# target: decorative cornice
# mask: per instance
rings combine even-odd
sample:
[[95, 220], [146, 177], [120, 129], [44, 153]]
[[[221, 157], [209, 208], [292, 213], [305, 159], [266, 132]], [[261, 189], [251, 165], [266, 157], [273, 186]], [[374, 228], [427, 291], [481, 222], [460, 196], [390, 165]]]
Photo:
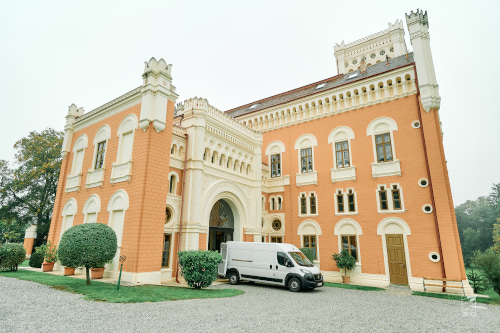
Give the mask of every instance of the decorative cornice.
[[74, 127], [75, 132], [80, 130], [86, 127], [96, 123], [112, 115], [116, 114], [129, 108], [133, 106], [141, 103], [141, 86], [103, 105], [77, 118]]

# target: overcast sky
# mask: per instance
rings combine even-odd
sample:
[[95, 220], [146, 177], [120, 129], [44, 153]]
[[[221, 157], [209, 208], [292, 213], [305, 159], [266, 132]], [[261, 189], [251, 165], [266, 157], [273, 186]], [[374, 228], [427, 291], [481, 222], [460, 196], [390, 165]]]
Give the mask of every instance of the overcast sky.
[[[0, 5], [0, 93], [3, 99], [0, 122], [0, 159], [14, 160], [14, 142], [35, 130], [40, 131], [49, 127], [62, 131], [68, 106], [73, 102], [87, 112], [141, 85], [144, 62], [152, 57], [162, 58], [173, 65], [173, 83], [180, 95], [178, 102], [195, 96], [207, 98], [211, 104], [222, 111], [332, 76], [337, 74], [333, 50], [334, 43], [349, 42], [388, 28], [386, 23], [405, 18], [405, 13], [421, 8], [428, 11], [432, 52], [442, 99], [440, 113], [444, 134], [444, 143], [455, 206], [489, 193], [492, 184], [500, 182], [500, 112], [496, 80], [500, 75], [499, 60], [500, 48], [496, 31], [500, 1], [359, 1], [353, 2], [325, 1], [109, 1], [2, 1]], [[406, 32], [407, 47], [412, 49]]]

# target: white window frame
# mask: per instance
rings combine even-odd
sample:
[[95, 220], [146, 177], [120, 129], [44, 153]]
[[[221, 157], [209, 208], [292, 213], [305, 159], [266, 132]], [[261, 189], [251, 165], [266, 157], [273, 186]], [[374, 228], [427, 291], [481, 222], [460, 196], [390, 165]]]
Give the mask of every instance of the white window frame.
[[320, 225], [316, 221], [308, 219], [301, 222], [297, 229], [297, 233], [300, 237], [301, 249], [304, 245], [303, 236], [316, 236], [316, 258], [314, 261], [315, 264], [319, 266], [320, 260], [320, 241], [318, 237], [322, 235], [322, 231]]
[[[168, 194], [171, 195], [177, 195], [177, 189], [180, 178], [176, 171], [171, 171], [169, 174], [169, 190]], [[172, 192], [170, 192], [171, 183], [171, 179], [172, 175], [175, 182], [172, 188]]]
[[[112, 165], [112, 174], [110, 179], [111, 183], [115, 183], [125, 181], [130, 181], [132, 173], [133, 151], [134, 142], [135, 138], [135, 132], [138, 127], [138, 120], [136, 114], [129, 114], [121, 122], [117, 132], [118, 142], [116, 161]], [[130, 160], [127, 161], [123, 160], [124, 142], [123, 138], [125, 134], [129, 134], [132, 133], [132, 145], [131, 149], [132, 151], [131, 155]]]
[[[311, 217], [318, 216], [319, 212], [319, 206], [318, 202], [319, 202], [317, 193], [314, 191], [310, 191], [309, 193], [305, 192], [300, 192], [298, 198], [298, 216], [303, 217]], [[314, 195], [316, 199], [316, 213], [312, 214], [311, 213], [311, 209], [310, 202], [311, 194], [315, 194]], [[306, 203], [306, 214], [302, 213], [301, 208], [301, 201], [302, 195], [305, 195]]]
[[88, 197], [85, 203], [82, 212], [83, 216], [84, 214], [84, 219], [83, 223], [91, 223], [88, 221], [89, 215], [90, 214], [96, 214], [96, 222], [97, 224], [99, 214], [101, 210], [101, 202], [100, 197], [96, 194], [92, 194], [92, 195]]
[[[351, 180], [356, 181], [356, 176], [355, 167], [353, 162], [352, 145], [351, 141], [355, 138], [353, 130], [349, 127], [345, 126], [341, 126], [334, 128], [330, 133], [328, 137], [328, 143], [332, 144], [333, 158], [333, 167], [331, 170], [331, 179], [333, 183], [341, 181]], [[349, 167], [338, 168], [337, 159], [336, 148], [336, 144], [344, 141], [348, 141], [349, 161]]]
[[[316, 139], [314, 135], [308, 133], [302, 135], [297, 139], [295, 143], [294, 148], [297, 152], [298, 173], [296, 173], [296, 186], [300, 187], [306, 185], [317, 185], [318, 181], [315, 159], [315, 148], [318, 144]], [[302, 173], [301, 168], [301, 149], [311, 148], [312, 171], [310, 172]]]
[[[358, 215], [358, 210], [357, 193], [352, 186], [348, 188], [344, 189], [340, 188], [335, 189], [334, 195], [335, 211], [335, 215]], [[354, 197], [355, 210], [352, 212], [349, 211], [349, 205], [348, 196], [349, 190], [352, 190]], [[341, 191], [342, 195], [343, 204], [344, 208], [344, 212], [339, 212], [338, 209], [338, 192]]]
[[[390, 183], [389, 187], [385, 184], [377, 184], [376, 194], [377, 206], [377, 210], [379, 214], [384, 214], [405, 213], [406, 209], [404, 203], [404, 199], [402, 186], [398, 183]], [[392, 189], [394, 185], [398, 188], [400, 195], [401, 205], [401, 209], [397, 210], [394, 209], [394, 204], [392, 194]], [[385, 188], [387, 195], [387, 200], [388, 210], [381, 210], [380, 203], [380, 198], [379, 193], [382, 186]]]
[[[373, 178], [376, 178], [396, 175], [401, 177], [401, 171], [400, 162], [397, 158], [394, 136], [394, 132], [399, 130], [397, 124], [392, 118], [386, 117], [379, 117], [372, 121], [367, 128], [367, 136], [372, 136], [372, 146], [374, 162], [372, 164], [372, 174]], [[390, 135], [393, 161], [382, 162], [378, 162], [375, 136], [383, 133], [389, 133]]]
[[[283, 176], [283, 153], [286, 151], [285, 146], [281, 141], [277, 140], [270, 142], [265, 151], [265, 155], [267, 156], [268, 160], [269, 170], [269, 174], [271, 179], [282, 178]], [[272, 155], [276, 155], [279, 154], [280, 156], [280, 169], [281, 171], [280, 176], [276, 177], [272, 177], [272, 170], [271, 157]]]
[[359, 240], [359, 236], [363, 234], [362, 229], [359, 223], [353, 219], [347, 218], [343, 218], [335, 224], [334, 231], [334, 235], [338, 236], [338, 253], [342, 252], [342, 236], [349, 236], [356, 235], [357, 259], [356, 265], [361, 267], [361, 253]]

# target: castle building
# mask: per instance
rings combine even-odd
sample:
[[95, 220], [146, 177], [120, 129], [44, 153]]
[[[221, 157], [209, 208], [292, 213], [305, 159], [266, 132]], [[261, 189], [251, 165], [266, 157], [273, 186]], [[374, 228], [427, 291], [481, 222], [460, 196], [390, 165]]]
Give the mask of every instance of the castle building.
[[119, 248], [113, 262], [107, 265], [105, 275], [117, 276], [119, 255], [126, 255], [122, 279], [138, 284], [159, 283], [174, 278], [177, 272], [176, 251], [181, 250], [219, 250], [221, 242], [232, 240], [252, 242], [287, 242], [313, 251], [317, 265], [327, 281], [340, 281], [341, 274], [330, 256], [346, 248], [357, 260], [356, 268], [349, 273], [354, 284], [385, 286], [391, 283], [408, 285], [415, 290], [422, 290], [422, 276], [462, 280], [469, 289], [465, 273], [442, 141], [439, 113], [440, 101], [430, 47], [427, 12], [412, 12], [405, 16], [413, 51], [408, 52], [405, 42], [403, 21], [398, 20], [387, 29], [348, 44], [343, 42], [334, 46], [338, 75], [223, 112], [201, 98], [192, 98], [176, 105], [178, 96], [172, 83], [171, 66], [162, 59], [151, 58], [145, 65], [142, 85], [90, 112], [71, 104], [66, 119], [62, 166], [48, 239], [57, 244], [63, 232], [72, 226], [83, 223], [105, 223], [116, 231]]

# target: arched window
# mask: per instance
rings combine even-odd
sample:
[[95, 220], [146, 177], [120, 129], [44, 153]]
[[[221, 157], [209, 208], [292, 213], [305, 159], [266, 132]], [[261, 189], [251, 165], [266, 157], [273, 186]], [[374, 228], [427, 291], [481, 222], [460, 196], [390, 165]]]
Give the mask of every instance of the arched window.
[[115, 183], [123, 181], [129, 181], [131, 176], [133, 144], [135, 131], [138, 126], [137, 116], [135, 114], [131, 114], [123, 119], [118, 129], [117, 135], [119, 139], [116, 162], [114, 163], [111, 178], [111, 183]]
[[351, 128], [344, 126], [339, 126], [330, 133], [328, 137], [328, 143], [331, 143], [333, 147], [333, 167], [331, 170], [332, 182], [335, 182], [347, 180], [356, 180], [355, 168], [352, 162], [352, 155], [351, 142], [354, 138], [354, 133]]
[[89, 169], [87, 173], [86, 188], [90, 188], [100, 186], [102, 186], [104, 182], [104, 170], [106, 153], [108, 145], [108, 142], [111, 136], [111, 130], [108, 125], [104, 125], [99, 129], [94, 137], [93, 143], [94, 151], [91, 169]]
[[82, 172], [85, 150], [88, 145], [88, 141], [87, 136], [84, 134], [77, 139], [73, 148], [73, 160], [70, 175], [67, 176], [66, 188], [66, 192], [78, 191], [80, 189]]
[[282, 176], [282, 155], [285, 151], [285, 145], [280, 141], [277, 140], [270, 143], [266, 148], [265, 155], [268, 156], [268, 161], [270, 168], [270, 172], [271, 178], [280, 177]]
[[177, 194], [177, 186], [179, 178], [179, 177], [176, 172], [170, 172], [169, 177], [169, 193], [172, 194]]
[[101, 208], [101, 202], [99, 196], [96, 194], [92, 194], [87, 200], [83, 208], [84, 219], [84, 223], [96, 223], [97, 221], [98, 213], [100, 212]]
[[75, 199], [71, 197], [66, 203], [62, 211], [62, 217], [63, 217], [60, 231], [60, 235], [59, 239], [61, 238], [65, 231], [72, 227], [73, 226], [74, 218], [77, 212], [77, 203]]
[[108, 226], [112, 228], [115, 232], [117, 237], [117, 243], [118, 247], [114, 258], [112, 262], [107, 268], [113, 271], [117, 271], [119, 266], [119, 258], [122, 246], [123, 233], [125, 217], [125, 213], [129, 208], [129, 198], [127, 192], [123, 190], [117, 190], [111, 197], [108, 203], [107, 211], [109, 212]]
[[362, 231], [361, 227], [357, 221], [347, 218], [345, 218], [337, 222], [334, 228], [334, 235], [338, 236], [339, 253], [344, 249], [348, 250], [351, 255], [355, 257], [358, 263], [361, 263], [360, 257], [359, 244], [359, 236], [362, 235]]
[[372, 174], [373, 178], [396, 175], [400, 176], [401, 174], [400, 162], [396, 157], [396, 153], [394, 139], [394, 132], [398, 130], [397, 123], [392, 118], [386, 117], [379, 117], [371, 122], [368, 126], [367, 131], [367, 136], [371, 136], [372, 138], [374, 161], [372, 164]]
[[310, 248], [313, 252], [315, 261], [319, 260], [319, 237], [322, 233], [321, 228], [317, 222], [312, 220], [304, 220], [299, 226], [297, 232], [301, 239], [301, 247], [306, 248]]
[[309, 185], [313, 184], [317, 185], [317, 172], [315, 171], [314, 160], [314, 149], [317, 145], [317, 141], [315, 137], [311, 134], [303, 134], [296, 140], [294, 148], [298, 153], [298, 163], [299, 173], [296, 174], [296, 185], [298, 186]]

